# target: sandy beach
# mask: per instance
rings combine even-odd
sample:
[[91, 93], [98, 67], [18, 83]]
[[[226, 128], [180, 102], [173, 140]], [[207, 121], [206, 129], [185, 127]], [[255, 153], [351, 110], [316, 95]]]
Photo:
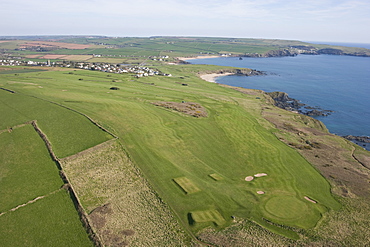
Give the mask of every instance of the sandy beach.
[[234, 73], [214, 73], [210, 74], [206, 74], [200, 75], [200, 78], [206, 81], [216, 83], [216, 78], [220, 77], [221, 76], [226, 76], [236, 74]]
[[209, 58], [217, 58], [222, 56], [214, 55], [205, 55], [203, 56], [187, 57], [177, 57], [177, 59], [185, 61], [186, 60], [200, 59]]

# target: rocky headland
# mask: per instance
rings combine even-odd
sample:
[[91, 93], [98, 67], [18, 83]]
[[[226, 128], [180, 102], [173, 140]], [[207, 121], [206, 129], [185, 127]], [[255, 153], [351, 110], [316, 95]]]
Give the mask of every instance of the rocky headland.
[[345, 138], [352, 141], [358, 141], [364, 143], [370, 143], [370, 137], [368, 136], [361, 136], [345, 135], [347, 136], [342, 136]]
[[361, 48], [351, 51], [344, 49], [337, 48], [333, 48], [329, 47], [320, 49], [313, 46], [300, 46], [292, 46], [288, 48], [284, 48], [275, 50], [271, 50], [267, 52], [263, 53], [248, 53], [239, 57], [275, 57], [292, 56], [296, 56], [300, 54], [311, 55], [320, 55], [324, 54], [329, 55], [344, 55], [351, 56], [370, 57], [370, 53], [369, 49]]
[[295, 99], [290, 97], [287, 93], [283, 92], [267, 92], [266, 94], [270, 96], [273, 100], [274, 101], [274, 105], [286, 110], [291, 111], [297, 112], [308, 116], [326, 116], [330, 115], [333, 111], [329, 110], [324, 110], [318, 107], [315, 107], [309, 106]]

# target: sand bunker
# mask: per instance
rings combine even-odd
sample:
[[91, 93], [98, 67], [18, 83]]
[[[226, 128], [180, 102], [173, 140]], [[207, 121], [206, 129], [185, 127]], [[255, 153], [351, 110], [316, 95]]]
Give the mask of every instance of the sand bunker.
[[267, 174], [265, 173], [257, 173], [259, 174], [255, 174], [254, 177], [260, 177], [267, 176]]
[[317, 203], [317, 202], [309, 198], [309, 197], [306, 196], [303, 198], [313, 203]]
[[261, 195], [266, 193], [263, 191], [256, 191], [258, 192], [256, 193]]
[[251, 181], [255, 178], [252, 176], [247, 176], [245, 179], [245, 181]]

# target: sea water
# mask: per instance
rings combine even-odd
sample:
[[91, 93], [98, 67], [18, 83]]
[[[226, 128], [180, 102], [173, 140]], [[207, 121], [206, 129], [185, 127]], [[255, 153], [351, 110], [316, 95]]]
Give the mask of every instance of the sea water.
[[[321, 116], [315, 118], [320, 120], [326, 125], [330, 132], [339, 135], [370, 136], [370, 57], [339, 56], [333, 55], [300, 55], [293, 57], [251, 58], [221, 58], [199, 59], [188, 61], [194, 64], [208, 64], [246, 68], [250, 68], [266, 72], [265, 76], [226, 76], [217, 78], [216, 82], [228, 85], [254, 89], [259, 89], [268, 92], [279, 91], [288, 93], [290, 97], [298, 100], [307, 105], [318, 107], [324, 110], [332, 110], [331, 115], [325, 117]], [[370, 144], [359, 143], [363, 146], [369, 150]]]

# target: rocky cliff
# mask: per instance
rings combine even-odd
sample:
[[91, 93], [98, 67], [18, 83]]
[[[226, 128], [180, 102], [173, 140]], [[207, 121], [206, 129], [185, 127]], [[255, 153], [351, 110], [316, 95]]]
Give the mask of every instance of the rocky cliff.
[[344, 55], [353, 56], [370, 57], [370, 51], [367, 49], [362, 49], [360, 48], [352, 51], [344, 50], [337, 48], [329, 48], [331, 47], [319, 49], [313, 46], [290, 46], [292, 47], [273, 50], [271, 50], [265, 53], [261, 54], [257, 53], [245, 54], [244, 57], [275, 57], [292, 56], [296, 56], [300, 54], [317, 55], [325, 54], [328, 55]]
[[284, 92], [267, 92], [269, 93], [265, 93], [270, 96], [273, 100], [275, 105], [285, 110], [298, 112], [298, 113], [310, 116], [328, 116], [333, 111], [329, 110], [324, 110], [320, 108], [316, 107], [312, 107], [300, 102], [301, 101], [295, 100], [297, 99], [290, 98], [288, 94]]

